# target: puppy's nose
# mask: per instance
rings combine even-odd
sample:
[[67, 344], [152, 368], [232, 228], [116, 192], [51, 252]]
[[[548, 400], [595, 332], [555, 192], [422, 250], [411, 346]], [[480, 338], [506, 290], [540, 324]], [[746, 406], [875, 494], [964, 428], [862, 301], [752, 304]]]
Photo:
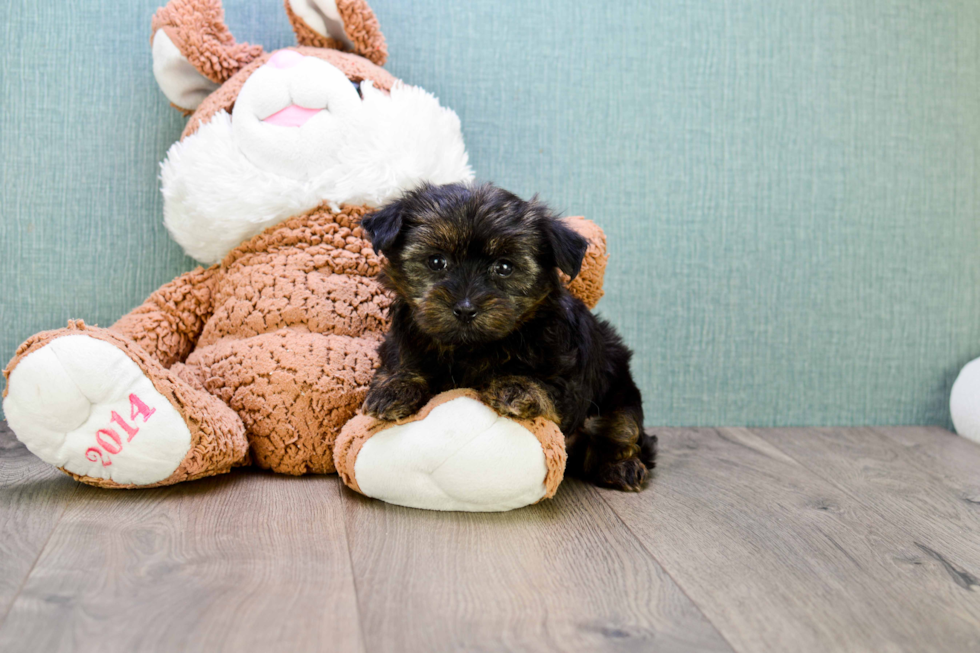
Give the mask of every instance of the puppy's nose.
[[453, 311], [454, 316], [462, 322], [467, 323], [473, 320], [477, 314], [477, 310], [476, 308], [469, 299], [463, 299], [455, 304]]

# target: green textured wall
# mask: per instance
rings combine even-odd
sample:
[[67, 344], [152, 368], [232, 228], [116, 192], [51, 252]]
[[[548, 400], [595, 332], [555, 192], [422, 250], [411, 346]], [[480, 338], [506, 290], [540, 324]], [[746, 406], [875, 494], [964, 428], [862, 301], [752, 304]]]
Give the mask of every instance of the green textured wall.
[[[459, 113], [477, 174], [597, 221], [607, 230], [612, 255], [601, 312], [619, 326], [637, 354], [635, 367], [651, 424], [799, 424], [948, 423], [947, 393], [960, 365], [980, 354], [980, 219], [977, 194], [980, 135], [980, 3], [939, 0], [623, 2], [538, 0], [372, 1], [389, 41], [393, 73], [434, 92]], [[0, 123], [0, 359], [7, 360], [24, 337], [76, 317], [106, 326], [162, 283], [192, 266], [163, 229], [156, 167], [184, 123], [154, 86], [148, 42], [150, 16], [161, 0], [12, 0], [0, 6], [2, 112]], [[279, 0], [227, 0], [228, 21], [238, 38], [277, 48], [293, 43]]]

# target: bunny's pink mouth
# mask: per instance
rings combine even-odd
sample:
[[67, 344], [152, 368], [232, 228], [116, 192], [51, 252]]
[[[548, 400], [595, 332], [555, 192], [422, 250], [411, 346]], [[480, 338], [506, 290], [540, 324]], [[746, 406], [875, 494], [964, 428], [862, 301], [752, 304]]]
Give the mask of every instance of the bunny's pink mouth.
[[314, 109], [306, 108], [293, 104], [265, 118], [262, 122], [274, 125], [288, 127], [300, 127], [324, 109]]

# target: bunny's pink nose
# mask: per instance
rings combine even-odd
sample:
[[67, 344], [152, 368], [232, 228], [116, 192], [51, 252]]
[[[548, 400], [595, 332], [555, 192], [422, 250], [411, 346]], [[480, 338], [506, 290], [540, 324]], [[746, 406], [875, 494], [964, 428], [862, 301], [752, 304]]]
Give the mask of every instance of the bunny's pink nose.
[[271, 57], [267, 63], [272, 66], [277, 68], [284, 69], [297, 65], [304, 57], [299, 53], [293, 50], [284, 49], [277, 52]]

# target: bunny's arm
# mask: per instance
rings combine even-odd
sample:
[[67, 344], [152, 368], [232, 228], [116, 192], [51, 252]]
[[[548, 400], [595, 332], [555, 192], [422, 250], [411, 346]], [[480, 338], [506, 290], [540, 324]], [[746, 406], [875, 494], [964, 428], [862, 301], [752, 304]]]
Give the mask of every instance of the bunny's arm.
[[178, 362], [183, 362], [193, 349], [213, 309], [213, 295], [220, 268], [216, 266], [206, 269], [199, 267], [178, 277], [158, 289], [141, 305], [122, 317], [112, 326], [112, 330], [133, 340], [151, 356], [167, 368]]

